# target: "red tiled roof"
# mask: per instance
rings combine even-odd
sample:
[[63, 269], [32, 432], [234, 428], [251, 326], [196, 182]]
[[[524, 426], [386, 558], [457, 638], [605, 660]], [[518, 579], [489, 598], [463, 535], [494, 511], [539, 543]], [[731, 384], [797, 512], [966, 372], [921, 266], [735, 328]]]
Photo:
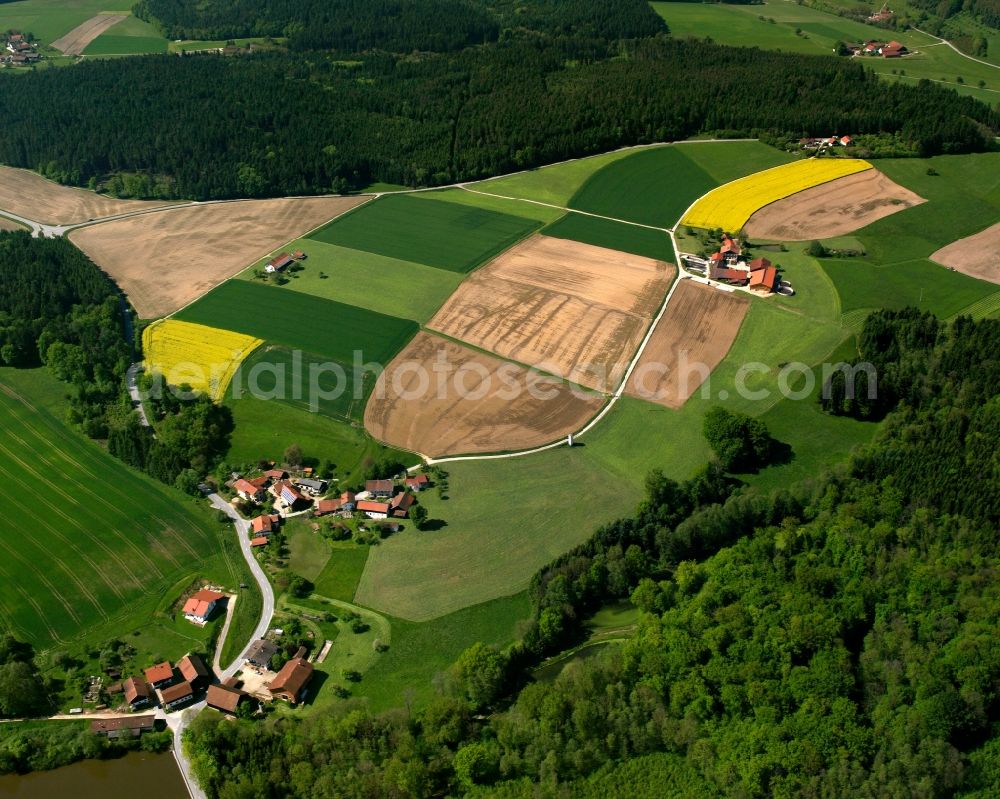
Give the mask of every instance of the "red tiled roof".
[[276, 469], [272, 469], [265, 472], [264, 475], [270, 479], [278, 480], [282, 480], [288, 477], [288, 473], [283, 470]]
[[207, 615], [211, 604], [224, 598], [224, 594], [206, 589], [202, 589], [191, 596], [186, 602], [183, 608], [184, 613], [196, 616], [202, 618]]
[[236, 690], [229, 687], [218, 685], [212, 685], [207, 689], [206, 700], [208, 706], [231, 713], [235, 713], [240, 701], [245, 695], [242, 691]]
[[320, 500], [317, 504], [316, 509], [316, 513], [321, 514], [326, 514], [338, 511], [343, 505], [342, 501], [338, 499], [332, 500]]
[[749, 268], [751, 272], [766, 268], [772, 266], [772, 263], [766, 258], [761, 257], [750, 261]]
[[234, 485], [235, 490], [239, 493], [243, 493], [251, 495], [255, 495], [259, 492], [260, 488], [247, 480], [241, 478], [236, 481]]
[[268, 538], [262, 536], [253, 538], [250, 542], [250, 547], [256, 547], [263, 546], [267, 545], [269, 541]]
[[190, 684], [185, 681], [181, 682], [162, 690], [161, 697], [163, 704], [167, 704], [193, 695], [193, 690]]
[[342, 503], [347, 503], [354, 502], [356, 496], [354, 492], [350, 491], [344, 491], [341, 495], [340, 499]]
[[170, 662], [162, 662], [144, 670], [146, 681], [151, 684], [155, 684], [167, 680], [172, 679], [173, 675], [173, 671]]
[[370, 501], [366, 500], [358, 501], [356, 508], [360, 511], [364, 511], [388, 513], [390, 507], [388, 503]]
[[127, 703], [131, 704], [140, 698], [144, 698], [148, 699], [152, 694], [148, 685], [143, 679], [133, 676], [124, 681], [123, 686], [125, 698]]
[[402, 493], [393, 497], [390, 503], [391, 507], [395, 510], [407, 511], [411, 507], [414, 502], [414, 498], [412, 494]]
[[300, 657], [296, 657], [286, 663], [267, 687], [272, 694], [282, 693], [292, 697], [293, 701], [297, 701], [302, 690], [311, 678], [313, 671], [313, 665]]
[[292, 257], [287, 252], [283, 252], [271, 260], [268, 265], [277, 269], [286, 266], [292, 262]]
[[251, 523], [252, 530], [256, 533], [260, 534], [265, 532], [269, 533], [272, 531], [273, 523], [270, 515], [262, 515], [253, 519]]
[[763, 286], [773, 291], [777, 276], [777, 270], [773, 266], [768, 268], [751, 273], [750, 287]]
[[405, 483], [407, 487], [426, 486], [429, 482], [429, 477], [425, 474], [422, 473], [414, 477], [410, 477], [406, 478]]
[[186, 681], [193, 682], [200, 678], [206, 678], [210, 676], [209, 671], [199, 656], [193, 654], [189, 654], [182, 658], [178, 664], [178, 669]]

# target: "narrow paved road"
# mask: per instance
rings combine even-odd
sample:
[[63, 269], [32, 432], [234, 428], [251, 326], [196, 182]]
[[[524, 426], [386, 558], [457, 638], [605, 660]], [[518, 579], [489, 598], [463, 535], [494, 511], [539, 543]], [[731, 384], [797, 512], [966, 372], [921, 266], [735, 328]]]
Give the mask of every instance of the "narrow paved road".
[[[945, 44], [962, 57], [980, 64], [988, 66], [996, 69], [1000, 69], [998, 65], [972, 56], [964, 52], [947, 39], [944, 39], [921, 29], [913, 28], [917, 31], [938, 40], [937, 44]], [[931, 47], [936, 45], [927, 45]]]
[[141, 424], [146, 427], [151, 427], [141, 397], [137, 384], [137, 375], [141, 367], [138, 363], [133, 363], [128, 369], [126, 375], [126, 384], [134, 409], [137, 413], [140, 419]]

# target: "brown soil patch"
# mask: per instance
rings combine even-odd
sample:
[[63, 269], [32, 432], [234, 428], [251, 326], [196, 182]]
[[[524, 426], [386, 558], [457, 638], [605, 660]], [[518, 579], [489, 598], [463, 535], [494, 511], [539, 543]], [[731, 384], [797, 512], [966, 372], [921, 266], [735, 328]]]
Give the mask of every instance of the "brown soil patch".
[[1000, 284], [1000, 257], [996, 254], [1000, 248], [1000, 221], [981, 232], [954, 242], [933, 253], [930, 258], [936, 262], [973, 277]]
[[62, 186], [28, 170], [0, 166], [0, 208], [22, 217], [46, 224], [71, 224], [134, 211], [167, 206], [171, 203], [163, 201], [120, 200], [103, 196], [87, 190]]
[[466, 280], [428, 323], [428, 327], [481, 348], [599, 390], [610, 391], [616, 386], [641, 340], [675, 273], [672, 264], [577, 242], [536, 235], [493, 260]]
[[745, 225], [745, 231], [751, 237], [784, 241], [796, 241], [827, 238], [850, 233], [884, 217], [926, 201], [918, 195], [897, 184], [876, 169], [869, 169], [800, 192], [766, 206], [754, 213]]
[[100, 35], [118, 23], [126, 19], [128, 15], [99, 14], [84, 22], [60, 38], [52, 42], [51, 46], [67, 55], [81, 55], [88, 45]]
[[433, 457], [524, 449], [550, 443], [582, 427], [601, 408], [603, 398], [561, 382], [423, 331], [394, 359], [380, 377], [366, 407], [365, 426], [374, 437], [391, 445]]
[[318, 197], [311, 198], [241, 201], [183, 207], [85, 227], [71, 233], [71, 240], [113, 278], [127, 295], [142, 318], [156, 318], [176, 311], [283, 244], [304, 234], [365, 201], [365, 197]]
[[9, 231], [26, 230], [28, 229], [16, 222], [7, 218], [0, 216], [0, 230]]
[[749, 307], [749, 299], [735, 293], [727, 292], [690, 280], [683, 280], [677, 287], [664, 314], [629, 379], [627, 394], [675, 409], [680, 408], [728, 353]]

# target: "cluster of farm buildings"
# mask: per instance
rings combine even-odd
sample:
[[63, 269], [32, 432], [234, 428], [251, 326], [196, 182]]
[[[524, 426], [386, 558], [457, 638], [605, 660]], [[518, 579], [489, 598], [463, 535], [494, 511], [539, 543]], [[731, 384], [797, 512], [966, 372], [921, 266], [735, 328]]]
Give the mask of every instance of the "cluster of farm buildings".
[[315, 517], [335, 516], [341, 518], [353, 518], [357, 515], [372, 520], [387, 520], [392, 532], [398, 530], [398, 520], [407, 518], [416, 500], [415, 494], [430, 485], [426, 474], [405, 478], [399, 485], [392, 479], [379, 479], [366, 481], [365, 490], [357, 493], [346, 490], [335, 496], [326, 496], [329, 486], [328, 481], [310, 476], [291, 477], [286, 470], [272, 468], [253, 478], [235, 475], [229, 486], [243, 500], [254, 505], [262, 505], [270, 494], [276, 512], [257, 515], [251, 521], [251, 547], [267, 546], [271, 535], [279, 529], [284, 518], [311, 511]]
[[845, 45], [852, 55], [859, 56], [891, 58], [899, 58], [909, 53], [908, 48], [904, 45], [897, 41], [891, 41], [887, 42], [872, 39], [868, 40], [863, 43], [853, 43]]
[[6, 36], [5, 49], [2, 56], [3, 61], [14, 66], [25, 66], [33, 64], [40, 60], [41, 56], [37, 51], [34, 45], [22, 32], [8, 32]]
[[291, 253], [283, 252], [271, 259], [265, 266], [265, 272], [270, 274], [281, 272], [294, 263], [299, 262], [306, 259], [307, 255], [301, 251], [295, 251]]
[[711, 255], [707, 261], [692, 255], [684, 256], [685, 265], [690, 269], [702, 273], [710, 279], [724, 284], [748, 289], [753, 292], [766, 295], [776, 292], [788, 295], [795, 294], [790, 284], [780, 279], [778, 268], [767, 258], [759, 257], [748, 260], [739, 241], [724, 233], [719, 250]]

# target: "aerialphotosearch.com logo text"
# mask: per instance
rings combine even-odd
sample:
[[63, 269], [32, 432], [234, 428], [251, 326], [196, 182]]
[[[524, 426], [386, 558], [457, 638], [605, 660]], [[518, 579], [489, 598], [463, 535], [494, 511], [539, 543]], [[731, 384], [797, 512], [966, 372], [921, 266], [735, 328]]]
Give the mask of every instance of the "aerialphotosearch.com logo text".
[[[840, 396], [851, 399], [863, 393], [869, 399], [877, 398], [877, 373], [873, 364], [837, 362], [811, 366], [801, 362], [788, 362], [776, 367], [757, 361], [744, 362], [727, 379], [713, 378], [711, 365], [690, 358], [689, 350], [681, 350], [672, 362], [642, 361], [626, 376], [627, 366], [598, 364], [575, 364], [569, 371], [557, 364], [541, 363], [531, 367], [485, 357], [455, 359], [454, 349], [439, 348], [430, 358], [396, 360], [387, 368], [379, 362], [365, 361], [362, 350], [355, 351], [350, 367], [336, 361], [318, 361], [301, 351], [291, 351], [291, 359], [257, 360], [250, 366], [243, 364], [236, 370], [228, 390], [233, 398], [250, 397], [265, 400], [291, 400], [316, 412], [327, 403], [345, 399], [363, 401], [370, 390], [375, 398], [414, 401], [479, 401], [487, 399], [514, 402], [526, 394], [540, 403], [572, 395], [593, 399], [594, 391], [611, 395], [624, 389], [628, 395], [658, 403], [677, 404], [692, 396], [724, 401], [736, 396], [752, 402], [771, 400], [776, 394], [784, 399], [803, 400], [812, 396], [819, 385], [822, 397], [829, 400], [835, 381]], [[232, 371], [232, 362], [211, 364], [184, 362], [173, 365], [165, 375], [154, 371], [143, 392], [153, 400], [167, 391], [182, 400], [196, 396], [199, 388], [213, 394], [226, 387], [220, 384]]]

